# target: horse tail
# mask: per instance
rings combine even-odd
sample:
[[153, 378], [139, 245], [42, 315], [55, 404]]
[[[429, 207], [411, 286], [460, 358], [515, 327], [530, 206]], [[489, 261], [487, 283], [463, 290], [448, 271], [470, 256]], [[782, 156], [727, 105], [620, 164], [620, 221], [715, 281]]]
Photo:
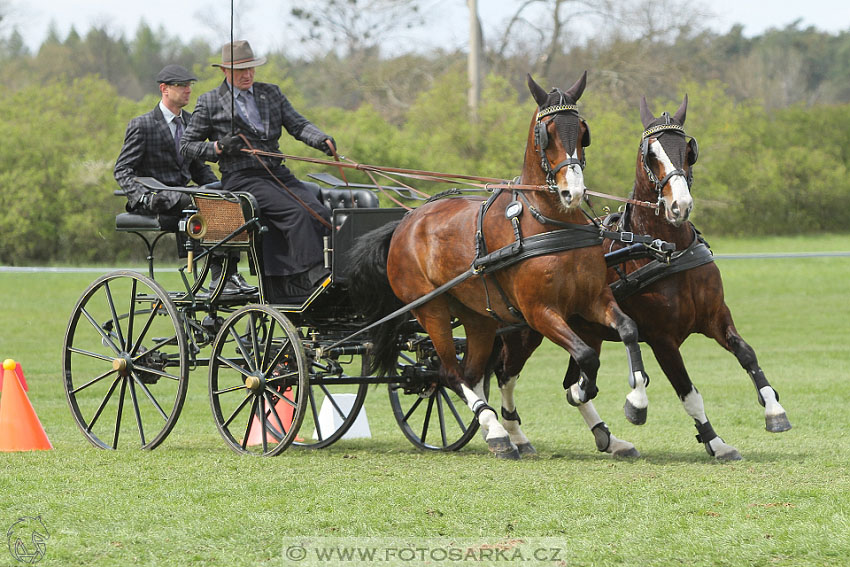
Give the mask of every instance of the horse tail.
[[[398, 309], [404, 305], [394, 293], [390, 285], [387, 273], [387, 257], [392, 236], [400, 221], [395, 221], [369, 232], [358, 238], [350, 252], [349, 292], [357, 310], [366, 318], [367, 323], [371, 324]], [[400, 350], [398, 337], [409, 318], [409, 314], [403, 314], [376, 327], [371, 334], [373, 345], [370, 371], [382, 375], [394, 374]]]

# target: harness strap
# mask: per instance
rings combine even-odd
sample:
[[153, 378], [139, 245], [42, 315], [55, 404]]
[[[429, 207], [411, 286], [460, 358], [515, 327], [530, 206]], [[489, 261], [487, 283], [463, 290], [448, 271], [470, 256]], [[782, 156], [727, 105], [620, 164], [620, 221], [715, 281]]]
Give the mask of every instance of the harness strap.
[[611, 288], [617, 301], [627, 298], [659, 280], [674, 274], [692, 269], [714, 261], [713, 254], [707, 244], [696, 232], [694, 240], [684, 251], [672, 254], [668, 263], [654, 260], [632, 272], [625, 277], [611, 284]]

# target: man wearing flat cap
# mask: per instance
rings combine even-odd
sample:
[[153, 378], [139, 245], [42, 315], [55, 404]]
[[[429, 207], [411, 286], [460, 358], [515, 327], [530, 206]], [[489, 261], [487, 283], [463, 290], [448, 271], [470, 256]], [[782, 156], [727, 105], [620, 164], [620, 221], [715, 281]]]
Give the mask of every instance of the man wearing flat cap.
[[190, 197], [182, 193], [171, 191], [153, 193], [135, 181], [134, 177], [152, 177], [169, 186], [186, 186], [191, 180], [200, 185], [218, 181], [210, 167], [201, 160], [186, 160], [179, 152], [179, 139], [188, 124], [191, 113], [181, 110], [188, 104], [192, 85], [197, 79], [185, 68], [174, 64], [165, 66], [156, 77], [161, 95], [161, 100], [150, 112], [132, 119], [127, 127], [123, 146], [116, 162], [114, 173], [115, 178], [128, 198], [127, 211], [145, 214], [170, 214], [179, 215], [183, 208], [191, 203]]
[[190, 123], [183, 138], [181, 149], [185, 158], [219, 162], [224, 190], [250, 192], [257, 200], [267, 232], [263, 236], [263, 269], [267, 278], [270, 299], [274, 302], [302, 298], [328, 274], [323, 265], [323, 237], [329, 233], [330, 211], [320, 202], [317, 194], [292, 174], [279, 157], [262, 157], [242, 152], [246, 141], [255, 149], [274, 154], [280, 154], [279, 142], [283, 128], [296, 139], [329, 155], [334, 140], [296, 111], [277, 85], [254, 81], [255, 68], [266, 63], [266, 57], [256, 57], [248, 41], [237, 40], [222, 47], [222, 62], [213, 65], [222, 69], [225, 78], [219, 87], [199, 97]]
[[[198, 79], [181, 65], [171, 64], [164, 67], [156, 77], [162, 99], [150, 112], [132, 119], [127, 128], [123, 146], [115, 165], [114, 177], [127, 195], [126, 211], [141, 214], [179, 216], [183, 210], [193, 202], [187, 194], [176, 191], [152, 192], [133, 179], [137, 177], [153, 177], [167, 186], [184, 187], [191, 182], [202, 185], [219, 181], [210, 167], [201, 160], [184, 158], [179, 151], [180, 140], [191, 118], [191, 113], [182, 109], [188, 104], [192, 85]], [[226, 283], [223, 294], [254, 293], [258, 290], [235, 272]], [[211, 288], [217, 288], [224, 256], [217, 254], [211, 258]], [[178, 238], [178, 256], [186, 256], [182, 239]], [[238, 252], [232, 254], [232, 266], [238, 261]]]

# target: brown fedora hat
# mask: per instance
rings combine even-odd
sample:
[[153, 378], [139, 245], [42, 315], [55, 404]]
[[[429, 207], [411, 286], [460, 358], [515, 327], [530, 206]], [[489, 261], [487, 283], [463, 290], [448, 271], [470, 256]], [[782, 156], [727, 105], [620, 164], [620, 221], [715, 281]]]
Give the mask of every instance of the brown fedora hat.
[[238, 40], [225, 44], [222, 48], [222, 63], [216, 63], [211, 65], [214, 66], [231, 69], [242, 69], [255, 67], [265, 64], [267, 60], [266, 57], [259, 57], [255, 58], [253, 51], [247, 40]]

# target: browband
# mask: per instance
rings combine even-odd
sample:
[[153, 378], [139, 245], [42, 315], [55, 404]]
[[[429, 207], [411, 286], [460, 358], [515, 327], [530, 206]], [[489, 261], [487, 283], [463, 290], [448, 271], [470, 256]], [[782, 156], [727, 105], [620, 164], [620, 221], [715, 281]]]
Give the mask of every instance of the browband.
[[578, 111], [578, 106], [574, 104], [566, 104], [562, 105], [554, 105], [540, 110], [537, 114], [537, 121], [546, 116], [551, 114], [555, 114], [560, 112], [573, 111]]
[[642, 135], [642, 140], [658, 132], [668, 130], [673, 130], [680, 131], [683, 133], [685, 133], [684, 127], [679, 125], [673, 124], [662, 124], [650, 128], [644, 131]]

